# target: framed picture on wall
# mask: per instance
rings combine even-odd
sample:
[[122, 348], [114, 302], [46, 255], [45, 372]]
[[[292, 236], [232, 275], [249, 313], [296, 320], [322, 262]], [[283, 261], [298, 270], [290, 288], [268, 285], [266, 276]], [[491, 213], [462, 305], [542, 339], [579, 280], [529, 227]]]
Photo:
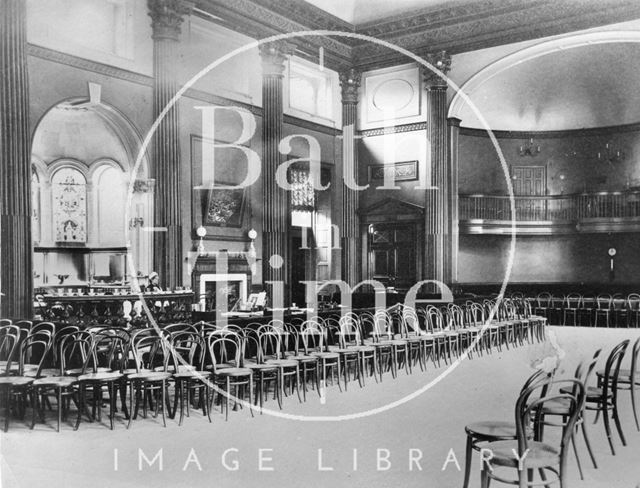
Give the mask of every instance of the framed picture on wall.
[[369, 181], [384, 180], [386, 174], [388, 178], [394, 178], [395, 181], [410, 181], [418, 179], [418, 161], [404, 161], [390, 164], [374, 164], [369, 166]]
[[[207, 230], [206, 239], [226, 238], [231, 240], [244, 238], [241, 230], [248, 212], [249, 202], [249, 188], [225, 188], [225, 186], [236, 186], [243, 182], [246, 175], [246, 157], [243, 152], [237, 149], [226, 147], [218, 147], [219, 141], [205, 139], [196, 135], [191, 135], [192, 199], [192, 224], [193, 230], [203, 225]], [[214, 161], [203, 164], [203, 148], [210, 149], [215, 146]]]

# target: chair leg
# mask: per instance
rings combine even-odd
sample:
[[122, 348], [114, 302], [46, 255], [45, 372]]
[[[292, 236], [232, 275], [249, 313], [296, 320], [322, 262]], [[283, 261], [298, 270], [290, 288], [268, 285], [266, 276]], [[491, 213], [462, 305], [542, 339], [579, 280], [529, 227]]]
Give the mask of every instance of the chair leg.
[[584, 477], [580, 459], [576, 444], [576, 438], [575, 431], [571, 437], [571, 442], [576, 459], [576, 461], [578, 468], [581, 480], [584, 480]]
[[592, 450], [589, 438], [587, 432], [586, 422], [584, 418], [583, 418], [581, 422], [581, 427], [586, 446], [594, 467], [594, 468], [598, 468], [596, 460]]
[[636, 403], [636, 394], [635, 385], [633, 381], [632, 381], [630, 385], [630, 389], [632, 408], [635, 422], [637, 430], [640, 431], [640, 424], [638, 418]]
[[468, 488], [469, 484], [471, 468], [472, 461], [471, 456], [472, 458], [473, 444], [472, 437], [469, 435], [467, 435], [466, 445], [465, 462], [465, 466], [463, 488]]
[[611, 450], [613, 455], [615, 455], [615, 449], [613, 443], [609, 417], [608, 411], [605, 408], [602, 413], [603, 415], [603, 419], [606, 433]]
[[622, 429], [618, 412], [617, 403], [617, 399], [614, 395], [613, 406], [612, 417], [613, 417], [616, 427], [621, 439], [622, 445], [625, 446], [627, 445], [625, 437]]

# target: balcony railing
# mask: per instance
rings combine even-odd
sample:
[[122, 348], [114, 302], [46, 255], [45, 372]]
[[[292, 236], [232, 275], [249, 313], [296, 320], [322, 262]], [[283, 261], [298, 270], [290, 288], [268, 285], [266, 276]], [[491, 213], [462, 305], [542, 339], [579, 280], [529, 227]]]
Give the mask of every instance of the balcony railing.
[[496, 221], [511, 221], [514, 216], [516, 222], [577, 222], [593, 219], [625, 219], [640, 218], [640, 191], [625, 191], [621, 192], [606, 192], [551, 196], [514, 196], [515, 216], [511, 213], [510, 197], [506, 196], [468, 195], [459, 195], [459, 217], [461, 221], [473, 220]]

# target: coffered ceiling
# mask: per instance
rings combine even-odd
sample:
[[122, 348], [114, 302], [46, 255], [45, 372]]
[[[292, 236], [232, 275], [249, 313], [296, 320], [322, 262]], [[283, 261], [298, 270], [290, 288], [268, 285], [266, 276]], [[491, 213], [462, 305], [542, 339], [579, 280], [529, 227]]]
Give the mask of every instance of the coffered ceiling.
[[276, 34], [313, 30], [337, 30], [345, 35], [302, 37], [290, 39], [296, 44], [299, 55], [317, 61], [322, 46], [325, 64], [338, 71], [352, 66], [369, 69], [403, 63], [410, 60], [397, 52], [366, 39], [348, 38], [350, 32], [386, 41], [420, 55], [443, 50], [453, 54], [575, 31], [640, 18], [640, 2], [635, 0], [196, 0], [197, 11], [213, 16], [223, 25], [257, 39]]

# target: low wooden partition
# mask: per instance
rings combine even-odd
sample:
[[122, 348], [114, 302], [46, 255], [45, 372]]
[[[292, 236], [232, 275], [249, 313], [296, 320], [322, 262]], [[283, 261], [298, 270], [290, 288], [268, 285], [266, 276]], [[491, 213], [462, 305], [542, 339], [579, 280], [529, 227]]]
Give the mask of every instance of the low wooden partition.
[[35, 312], [40, 314], [43, 320], [50, 321], [61, 324], [86, 326], [97, 325], [125, 326], [130, 325], [141, 327], [149, 325], [149, 318], [142, 305], [144, 301], [155, 321], [160, 324], [191, 321], [193, 295], [192, 291], [169, 292], [135, 294], [131, 293], [121, 294], [96, 294], [92, 295], [78, 294], [56, 295], [42, 295], [37, 297], [38, 308]]

